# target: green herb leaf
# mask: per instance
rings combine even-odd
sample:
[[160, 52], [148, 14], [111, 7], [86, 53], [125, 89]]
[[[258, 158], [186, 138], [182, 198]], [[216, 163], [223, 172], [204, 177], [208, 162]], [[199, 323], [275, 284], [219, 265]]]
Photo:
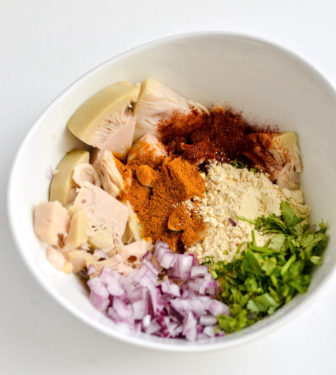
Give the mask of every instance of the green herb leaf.
[[298, 224], [302, 222], [304, 220], [303, 218], [299, 218], [295, 213], [293, 209], [289, 204], [289, 203], [282, 201], [280, 205], [281, 216], [288, 227], [294, 227]]
[[261, 313], [265, 313], [269, 311], [274, 311], [274, 309], [278, 307], [278, 303], [271, 297], [269, 293], [265, 293], [259, 296], [258, 296], [253, 299], [249, 300], [249, 301], [247, 305], [247, 309], [251, 312], [258, 313], [263, 312]]
[[268, 248], [275, 251], [281, 251], [286, 239], [286, 237], [283, 233], [279, 233], [274, 235], [268, 245]]

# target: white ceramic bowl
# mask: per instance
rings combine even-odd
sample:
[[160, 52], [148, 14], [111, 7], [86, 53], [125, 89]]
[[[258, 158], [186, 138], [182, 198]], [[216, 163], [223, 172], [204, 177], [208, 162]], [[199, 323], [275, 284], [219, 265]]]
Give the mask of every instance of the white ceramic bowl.
[[[325, 79], [304, 61], [284, 49], [266, 42], [245, 36], [220, 33], [198, 33], [172, 37], [147, 44], [116, 57], [96, 68], [75, 83], [56, 99], [35, 123], [19, 150], [13, 168], [8, 191], [8, 206], [10, 223], [18, 248], [28, 267], [43, 287], [62, 305], [83, 321], [100, 331], [115, 338], [145, 347], [175, 351], [196, 351], [230, 347], [257, 337], [275, 328], [281, 326], [298, 312], [308, 306], [326, 283], [335, 269], [336, 257], [335, 247], [336, 197], [336, 146], [336, 93]], [[55, 167], [64, 154], [79, 143], [65, 128], [68, 119], [81, 103], [101, 89], [119, 80], [141, 81], [148, 77], [152, 77], [166, 84], [186, 97], [205, 104], [229, 104], [250, 120], [279, 126], [281, 130], [293, 130], [298, 132], [305, 167], [302, 178], [307, 203], [312, 207], [312, 222], [325, 218], [329, 225], [329, 233], [333, 233], [321, 267], [316, 270], [307, 294], [298, 296], [290, 303], [271, 316], [238, 333], [204, 343], [195, 343], [157, 338], [145, 335], [133, 336], [120, 331], [110, 320], [94, 309], [88, 298], [87, 293], [75, 276], [67, 276], [53, 269], [47, 261], [41, 244], [34, 235], [32, 224], [32, 210], [39, 201], [47, 199], [49, 181], [46, 174], [50, 166]]]

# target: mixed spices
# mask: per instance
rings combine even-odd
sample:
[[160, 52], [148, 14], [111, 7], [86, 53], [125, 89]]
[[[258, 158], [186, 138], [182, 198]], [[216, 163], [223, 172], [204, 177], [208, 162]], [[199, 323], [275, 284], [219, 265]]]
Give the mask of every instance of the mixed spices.
[[42, 202], [34, 209], [34, 229], [38, 238], [47, 244], [46, 255], [51, 264], [60, 271], [77, 274], [87, 283], [92, 303], [124, 330], [193, 341], [205, 340], [240, 330], [273, 313], [299, 293], [304, 293], [309, 286], [312, 269], [321, 262], [321, 256], [327, 244], [326, 226], [321, 222], [318, 229], [309, 225], [310, 208], [305, 204], [300, 182], [302, 166], [297, 136], [292, 132], [281, 132], [273, 127], [248, 124], [242, 116], [227, 108], [210, 108], [186, 99], [153, 79], [147, 79], [141, 84], [134, 85], [128, 82], [118, 82], [102, 90], [82, 104], [68, 121], [67, 127], [72, 134], [91, 147], [90, 151], [77, 149], [67, 153], [56, 168], [51, 182], [48, 202]]

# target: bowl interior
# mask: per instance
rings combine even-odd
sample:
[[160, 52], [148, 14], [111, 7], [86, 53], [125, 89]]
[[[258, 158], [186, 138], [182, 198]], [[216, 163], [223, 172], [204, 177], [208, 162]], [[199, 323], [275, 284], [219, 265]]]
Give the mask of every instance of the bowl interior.
[[149, 76], [163, 82], [186, 97], [207, 105], [215, 104], [230, 105], [235, 111], [240, 111], [249, 121], [279, 126], [280, 130], [293, 130], [298, 133], [304, 164], [302, 180], [307, 203], [312, 207], [312, 221], [317, 222], [323, 217], [329, 225], [329, 233], [335, 233], [336, 211], [336, 170], [335, 166], [336, 154], [334, 143], [336, 136], [336, 94], [325, 80], [308, 65], [287, 51], [264, 42], [241, 36], [216, 33], [190, 35], [171, 38], [149, 44], [126, 53], [93, 70], [64, 92], [42, 115], [31, 130], [18, 153], [13, 169], [9, 189], [9, 214], [12, 228], [18, 247], [30, 269], [44, 287], [63, 305], [81, 319], [103, 332], [118, 338], [145, 346], [170, 350], [200, 350], [233, 345], [253, 337], [283, 322], [301, 308], [314, 296], [329, 277], [336, 264], [335, 237], [331, 237], [328, 249], [325, 254], [323, 265], [316, 270], [308, 293], [304, 296], [298, 296], [293, 302], [281, 309], [274, 315], [239, 333], [205, 343], [190, 343], [159, 339], [142, 335], [136, 337], [121, 331], [108, 319], [94, 309], [87, 297], [87, 292], [74, 276], [67, 276], [54, 270], [46, 260], [41, 244], [36, 238], [32, 229], [32, 209], [40, 200], [47, 200], [49, 186], [48, 171], [56, 166], [64, 153], [79, 145], [84, 148], [65, 128], [67, 120], [82, 102], [102, 88], [119, 80], [142, 81]]

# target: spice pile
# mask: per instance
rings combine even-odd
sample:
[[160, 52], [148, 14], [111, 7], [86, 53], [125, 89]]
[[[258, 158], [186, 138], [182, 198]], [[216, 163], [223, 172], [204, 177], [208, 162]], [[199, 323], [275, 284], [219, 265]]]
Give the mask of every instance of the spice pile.
[[152, 238], [154, 242], [160, 240], [165, 242], [173, 249], [183, 251], [185, 246], [190, 246], [200, 238], [200, 234], [204, 229], [203, 221], [193, 209], [189, 210], [182, 202], [195, 197], [202, 197], [205, 189], [204, 181], [195, 166], [180, 158], [159, 160], [154, 163], [150, 156], [148, 161], [135, 157], [130, 163], [129, 167], [133, 173], [133, 180], [129, 191], [122, 195], [122, 201], [129, 201], [131, 204], [143, 227], [143, 236]]
[[189, 113], [175, 113], [170, 118], [160, 121], [159, 130], [162, 142], [167, 145], [169, 152], [180, 156], [194, 164], [199, 165], [201, 169], [206, 169], [213, 160], [222, 163], [229, 163], [236, 162], [238, 166], [242, 165], [249, 168], [253, 167], [264, 173], [267, 173], [270, 179], [282, 187], [299, 188], [299, 174], [302, 168], [296, 135], [292, 132], [280, 133], [276, 129], [265, 126], [253, 126], [244, 121], [241, 116], [223, 108], [215, 108], [210, 111], [204, 112], [194, 110]]
[[242, 116], [221, 108], [208, 109], [200, 104], [189, 101], [158, 82], [148, 78], [144, 83], [135, 85], [128, 82], [118, 82], [104, 89], [86, 101], [69, 119], [67, 126], [72, 134], [91, 147], [90, 151], [73, 150], [66, 154], [57, 167], [50, 185], [49, 201], [40, 203], [34, 210], [34, 229], [38, 239], [47, 244], [46, 257], [55, 268], [66, 273], [74, 272], [87, 282], [92, 303], [123, 329], [160, 336], [195, 341], [217, 337], [243, 328], [272, 313], [299, 293], [304, 293], [309, 287], [311, 269], [321, 262], [321, 255], [327, 244], [326, 227], [322, 222], [318, 231], [309, 227], [309, 207], [305, 205], [299, 177], [302, 169], [297, 137], [293, 132], [282, 133], [266, 126], [249, 125]]

